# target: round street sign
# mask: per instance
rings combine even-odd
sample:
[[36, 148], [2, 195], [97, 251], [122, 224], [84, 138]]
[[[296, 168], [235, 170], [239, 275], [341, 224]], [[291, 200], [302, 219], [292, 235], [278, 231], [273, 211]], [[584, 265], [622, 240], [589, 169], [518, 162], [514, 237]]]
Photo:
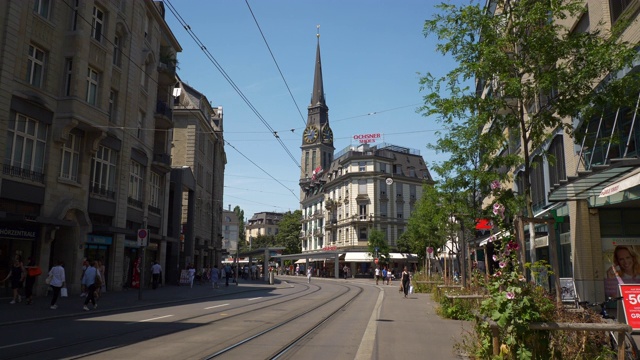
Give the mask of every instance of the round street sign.
[[143, 239], [145, 239], [147, 237], [147, 233], [146, 229], [139, 229], [138, 232], [138, 238]]
[[387, 178], [385, 181], [387, 185], [392, 185], [393, 183], [393, 179], [391, 178]]
[[433, 248], [431, 247], [427, 247], [427, 251], [429, 254], [433, 253]]

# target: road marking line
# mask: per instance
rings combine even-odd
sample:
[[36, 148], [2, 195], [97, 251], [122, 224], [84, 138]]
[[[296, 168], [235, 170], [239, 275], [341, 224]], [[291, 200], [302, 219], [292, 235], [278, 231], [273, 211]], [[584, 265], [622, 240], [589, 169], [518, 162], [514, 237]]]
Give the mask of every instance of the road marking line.
[[223, 305], [219, 305], [208, 307], [204, 308], [206, 309], [211, 309], [219, 307], [227, 306], [230, 304], [221, 304]]
[[15, 344], [4, 346], [0, 347], [0, 349], [8, 348], [13, 347], [29, 344], [39, 342], [51, 340], [55, 339], [53, 338], [45, 338], [41, 339], [35, 340], [32, 341]]
[[163, 316], [149, 319], [141, 320], [138, 322], [145, 322], [161, 319], [169, 317], [171, 317], [174, 315], [165, 315], [167, 316]]
[[354, 359], [357, 360], [367, 360], [372, 358], [373, 350], [374, 345], [377, 331], [377, 327], [376, 320], [380, 317], [381, 307], [384, 296], [384, 291], [380, 290], [378, 298], [376, 304], [370, 318], [356, 355]]
[[246, 299], [249, 301], [261, 299], [263, 297], [257, 297], [255, 298]]

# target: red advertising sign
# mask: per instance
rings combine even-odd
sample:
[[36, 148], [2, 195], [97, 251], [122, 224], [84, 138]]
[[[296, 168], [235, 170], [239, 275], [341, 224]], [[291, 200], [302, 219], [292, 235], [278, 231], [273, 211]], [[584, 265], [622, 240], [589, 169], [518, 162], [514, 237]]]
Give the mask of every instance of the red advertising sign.
[[634, 331], [640, 329], [640, 284], [619, 284], [621, 295], [622, 293], [623, 300], [622, 300], [626, 318], [627, 324], [631, 326]]

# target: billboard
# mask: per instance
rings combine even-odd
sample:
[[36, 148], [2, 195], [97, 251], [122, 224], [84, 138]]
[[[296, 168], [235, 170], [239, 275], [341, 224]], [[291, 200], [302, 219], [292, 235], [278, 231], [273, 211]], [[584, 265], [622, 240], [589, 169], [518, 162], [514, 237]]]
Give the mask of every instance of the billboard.
[[605, 292], [605, 296], [610, 297], [614, 297], [619, 296], [619, 285], [624, 284], [640, 284], [640, 238], [602, 238], [603, 267]]

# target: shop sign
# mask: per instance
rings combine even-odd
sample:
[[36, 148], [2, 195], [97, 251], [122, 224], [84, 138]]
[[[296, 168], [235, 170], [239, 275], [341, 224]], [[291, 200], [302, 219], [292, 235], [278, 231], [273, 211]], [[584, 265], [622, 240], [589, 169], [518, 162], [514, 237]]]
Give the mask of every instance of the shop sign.
[[136, 248], [138, 247], [138, 245], [137, 241], [129, 240], [125, 239], [124, 241], [124, 245], [125, 247]]
[[0, 238], [11, 239], [37, 240], [38, 231], [34, 229], [6, 226], [0, 226]]
[[371, 133], [369, 134], [358, 134], [353, 136], [353, 139], [361, 144], [375, 143], [377, 139], [380, 139], [382, 135], [380, 134], [382, 133]]
[[640, 284], [620, 284], [620, 292], [623, 298], [622, 301], [627, 323], [629, 325], [635, 330], [633, 331], [640, 330]]
[[113, 241], [113, 238], [109, 236], [93, 235], [89, 234], [88, 236], [87, 234], [87, 243], [95, 244], [108, 245], [112, 245]]
[[323, 251], [335, 251], [339, 248], [336, 246], [327, 246], [322, 248]]

